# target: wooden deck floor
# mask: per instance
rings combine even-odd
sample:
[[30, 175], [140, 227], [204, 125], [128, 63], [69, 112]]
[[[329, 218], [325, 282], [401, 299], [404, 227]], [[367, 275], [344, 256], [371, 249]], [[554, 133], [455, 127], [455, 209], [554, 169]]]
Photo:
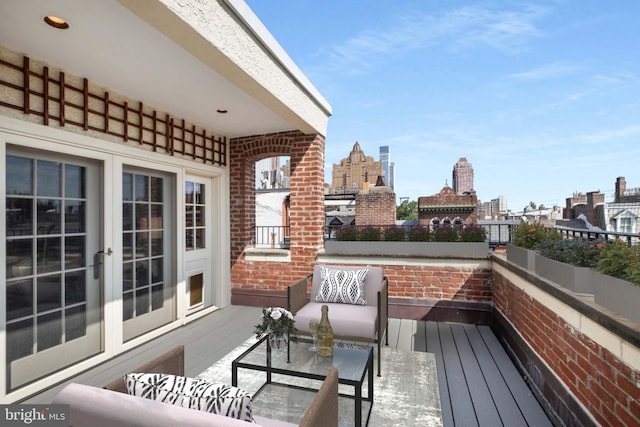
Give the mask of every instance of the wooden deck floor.
[[551, 422], [539, 404], [494, 334], [490, 327], [481, 325], [456, 324], [395, 319], [390, 319], [389, 333], [390, 345], [402, 349], [435, 353], [444, 426], [552, 426]]
[[[551, 424], [490, 328], [486, 326], [390, 319], [389, 333], [390, 345], [398, 349], [433, 352], [436, 357], [444, 426], [543, 426]], [[115, 378], [179, 344], [185, 345], [185, 373], [189, 376], [197, 376], [251, 336], [255, 325], [260, 321], [261, 309], [256, 307], [230, 306], [189, 324], [92, 369], [27, 400], [23, 403], [48, 403], [62, 386], [69, 382], [78, 382], [100, 387], [110, 382]]]

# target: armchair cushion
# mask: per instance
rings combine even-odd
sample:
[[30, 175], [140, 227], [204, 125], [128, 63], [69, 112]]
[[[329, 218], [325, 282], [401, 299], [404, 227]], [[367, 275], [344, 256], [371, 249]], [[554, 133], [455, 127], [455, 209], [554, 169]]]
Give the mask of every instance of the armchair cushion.
[[126, 375], [126, 386], [128, 394], [192, 409], [204, 411], [246, 421], [253, 422], [251, 395], [241, 389], [223, 384], [213, 384], [204, 380], [166, 374], [150, 373], [132, 373]]
[[366, 305], [367, 301], [364, 298], [364, 283], [369, 269], [351, 270], [338, 270], [322, 266], [321, 269], [321, 281], [316, 298], [316, 302], [335, 303], [341, 303], [361, 305]]
[[368, 305], [364, 306], [336, 303], [327, 303], [309, 302], [295, 315], [296, 327], [301, 333], [309, 334], [309, 320], [320, 320], [321, 316], [321, 309], [322, 305], [328, 305], [328, 317], [334, 333], [334, 337], [344, 339], [366, 338], [372, 341], [376, 335], [376, 329], [377, 307]]

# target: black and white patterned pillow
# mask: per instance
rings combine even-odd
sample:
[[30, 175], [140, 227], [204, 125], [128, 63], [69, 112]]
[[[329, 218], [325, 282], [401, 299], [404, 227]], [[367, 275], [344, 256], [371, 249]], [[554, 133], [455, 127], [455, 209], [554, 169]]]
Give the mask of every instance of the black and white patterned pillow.
[[245, 391], [238, 388], [223, 384], [213, 384], [204, 380], [166, 374], [148, 373], [131, 373], [125, 375], [125, 383], [128, 394], [136, 396], [212, 413], [255, 423], [252, 413], [252, 404], [251, 395]]
[[364, 297], [364, 283], [369, 269], [364, 269], [347, 271], [330, 269], [325, 267], [321, 267], [321, 280], [316, 298], [316, 302], [342, 303], [361, 305], [368, 304]]

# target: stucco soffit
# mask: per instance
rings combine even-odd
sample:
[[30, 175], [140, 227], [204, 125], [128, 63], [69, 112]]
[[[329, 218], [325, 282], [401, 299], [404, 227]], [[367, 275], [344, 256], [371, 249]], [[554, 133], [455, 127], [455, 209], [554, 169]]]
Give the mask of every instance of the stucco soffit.
[[[331, 109], [330, 105], [306, 79], [296, 78], [296, 72], [303, 75], [297, 68], [290, 70], [292, 60], [283, 61], [271, 50], [266, 48], [267, 44], [250, 24], [260, 21], [242, 1], [160, 0], [156, 1], [116, 0], [121, 4], [216, 72], [287, 121], [294, 128], [306, 133], [319, 133], [325, 136]], [[269, 33], [262, 25], [263, 33]]]

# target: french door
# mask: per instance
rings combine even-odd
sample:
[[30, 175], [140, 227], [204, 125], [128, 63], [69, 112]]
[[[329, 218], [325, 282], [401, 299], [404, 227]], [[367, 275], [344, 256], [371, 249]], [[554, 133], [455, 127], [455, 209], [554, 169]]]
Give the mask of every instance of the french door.
[[100, 164], [94, 161], [49, 153], [13, 150], [8, 149], [6, 159], [6, 331], [7, 389], [12, 389], [100, 352], [103, 346], [101, 333], [102, 329], [100, 263], [94, 265], [94, 255], [101, 251], [100, 217], [101, 205]]
[[175, 184], [171, 175], [143, 169], [125, 168], [122, 175], [122, 280], [123, 334], [126, 341], [174, 320], [175, 316], [175, 308], [172, 281], [174, 267], [172, 246], [174, 242], [172, 226], [175, 222], [172, 208], [174, 204], [171, 191]]

